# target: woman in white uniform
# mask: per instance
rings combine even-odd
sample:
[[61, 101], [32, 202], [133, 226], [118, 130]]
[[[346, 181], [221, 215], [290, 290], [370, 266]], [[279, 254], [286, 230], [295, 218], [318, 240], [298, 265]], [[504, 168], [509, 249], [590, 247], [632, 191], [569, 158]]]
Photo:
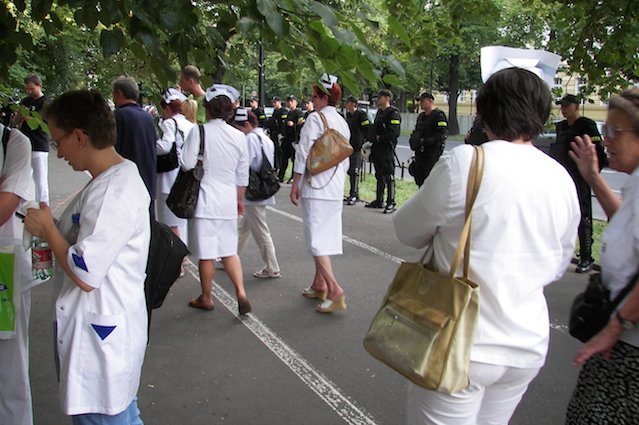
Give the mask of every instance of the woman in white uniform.
[[[261, 257], [265, 265], [253, 274], [254, 277], [262, 279], [277, 278], [282, 277], [277, 259], [274, 245], [266, 218], [266, 205], [276, 205], [275, 197], [272, 196], [264, 200], [253, 201], [245, 199], [245, 206], [244, 215], [240, 218], [239, 229], [239, 242], [238, 253], [242, 252], [248, 243], [249, 235], [252, 234], [260, 250]], [[258, 125], [258, 119], [255, 113], [244, 108], [238, 108], [235, 113], [234, 126], [246, 134], [249, 158], [249, 168], [258, 172], [261, 168], [264, 154], [272, 166], [275, 160], [275, 150], [273, 142]]]
[[[491, 141], [482, 145], [485, 156], [483, 178], [473, 209], [469, 275], [480, 287], [479, 316], [470, 357], [470, 387], [448, 395], [408, 383], [407, 424], [412, 425], [472, 425], [507, 424], [530, 383], [544, 363], [549, 343], [549, 316], [543, 288], [563, 275], [572, 257], [580, 214], [574, 182], [562, 166], [532, 145], [531, 140], [542, 131], [549, 114], [552, 100], [549, 88], [535, 73], [519, 68], [508, 68], [495, 73], [486, 81], [477, 98], [477, 108]], [[440, 272], [449, 270], [465, 218], [467, 178], [473, 155], [473, 146], [462, 145], [441, 157], [419, 191], [397, 211], [392, 222], [401, 243], [420, 249], [433, 245], [432, 265]]]
[[308, 116], [302, 129], [294, 164], [294, 179], [290, 195], [290, 199], [294, 205], [302, 204], [306, 244], [315, 262], [315, 274], [311, 286], [303, 290], [302, 295], [308, 298], [323, 300], [315, 309], [320, 313], [330, 313], [334, 311], [346, 309], [344, 292], [333, 273], [330, 255], [342, 255], [342, 213], [345, 176], [349, 166], [348, 157], [335, 167], [311, 177], [306, 170], [307, 159], [312, 145], [325, 131], [320, 114], [324, 115], [329, 126], [340, 133], [349, 141], [350, 131], [347, 123], [335, 108], [341, 97], [341, 89], [335, 76], [324, 74], [317, 85], [313, 86], [312, 100], [317, 112], [312, 113]]
[[[252, 311], [244, 286], [241, 263], [238, 254], [238, 231], [237, 224], [238, 216], [244, 213], [244, 192], [248, 182], [248, 153], [244, 133], [226, 123], [233, 115], [232, 104], [236, 97], [224, 87], [209, 87], [205, 93], [205, 105], [208, 122], [202, 126], [204, 132], [203, 173], [194, 218], [189, 221], [189, 248], [193, 256], [199, 259], [198, 267], [200, 276], [201, 294], [188, 302], [191, 307], [211, 311], [214, 307], [212, 296], [212, 284], [215, 274], [215, 258], [221, 258], [224, 268], [235, 288], [239, 313], [243, 315]], [[190, 170], [196, 167], [200, 145], [200, 125], [191, 131], [184, 145], [181, 160], [182, 169]]]
[[58, 291], [55, 300], [56, 334], [55, 347], [59, 364], [61, 405], [63, 412], [72, 416], [73, 424], [142, 424], [136, 398], [147, 340], [147, 314], [144, 290], [145, 270], [150, 239], [149, 195], [135, 164], [121, 157], [113, 147], [116, 141], [115, 119], [105, 100], [98, 91], [79, 90], [66, 93], [54, 100], [46, 111], [52, 139], [51, 143], [59, 158], [66, 160], [76, 171], [88, 171], [93, 178], [70, 203], [56, 223], [49, 207], [42, 203], [40, 209], [30, 209], [24, 223], [28, 231], [48, 242], [57, 261], [53, 279]]
[[[31, 304], [31, 288], [40, 281], [32, 278], [30, 251], [25, 251], [22, 246], [23, 226], [21, 220], [13, 213], [22, 208], [26, 201], [36, 198], [31, 166], [31, 141], [17, 129], [11, 129], [5, 150], [0, 145], [0, 245], [12, 249], [15, 256], [14, 264], [19, 270], [13, 275], [19, 278], [20, 291], [15, 309], [15, 333], [7, 332], [0, 332], [0, 383], [0, 422], [4, 424], [33, 425], [33, 413], [29, 374], [29, 323]], [[0, 123], [0, 138], [4, 134], [5, 126]], [[0, 277], [0, 282], [7, 283]]]
[[[189, 133], [194, 126], [182, 113], [182, 108], [184, 103], [187, 99], [185, 95], [175, 89], [171, 88], [164, 92], [160, 103], [163, 119], [159, 125], [162, 133], [162, 137], [156, 141], [156, 152], [158, 156], [165, 155], [170, 152], [175, 144], [178, 158], [181, 156], [184, 142]], [[163, 172], [158, 172], [157, 179], [157, 213], [158, 221], [163, 223], [170, 227], [173, 232], [180, 237], [180, 229], [186, 225], [186, 219], [179, 218], [170, 210], [166, 204], [166, 200], [176, 178], [179, 170], [179, 166], [172, 170]]]

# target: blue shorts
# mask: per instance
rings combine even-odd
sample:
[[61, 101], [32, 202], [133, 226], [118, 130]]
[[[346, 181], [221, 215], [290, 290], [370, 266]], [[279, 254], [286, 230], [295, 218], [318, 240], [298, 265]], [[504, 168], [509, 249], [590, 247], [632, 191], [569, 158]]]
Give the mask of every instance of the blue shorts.
[[94, 414], [90, 414], [72, 415], [72, 425], [144, 425], [140, 417], [140, 411], [137, 404], [137, 397], [131, 403], [124, 411], [116, 415]]

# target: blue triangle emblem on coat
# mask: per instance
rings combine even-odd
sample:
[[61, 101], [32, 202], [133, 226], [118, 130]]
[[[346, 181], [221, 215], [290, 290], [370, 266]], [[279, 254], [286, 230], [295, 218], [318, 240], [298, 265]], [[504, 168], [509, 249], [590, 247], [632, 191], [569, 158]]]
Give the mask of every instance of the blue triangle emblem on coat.
[[93, 324], [91, 324], [94, 330], [102, 340], [106, 339], [112, 332], [116, 327], [117, 326], [105, 326]]

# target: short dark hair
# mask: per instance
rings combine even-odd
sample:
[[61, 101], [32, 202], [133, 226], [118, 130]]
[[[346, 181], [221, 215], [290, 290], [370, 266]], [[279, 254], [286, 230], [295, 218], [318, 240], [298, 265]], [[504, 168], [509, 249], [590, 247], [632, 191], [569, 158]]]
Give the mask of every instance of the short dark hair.
[[24, 84], [33, 83], [33, 84], [38, 86], [42, 86], [42, 81], [39, 75], [34, 73], [33, 73], [24, 78]]
[[253, 111], [249, 110], [250, 111], [247, 111], [248, 118], [248, 122], [254, 127], [258, 127], [259, 125], [259, 121], [257, 116]]
[[112, 86], [113, 91], [120, 91], [125, 98], [131, 100], [138, 101], [139, 97], [139, 88], [137, 82], [133, 78], [124, 76], [120, 76], [113, 81]]
[[477, 110], [485, 126], [498, 138], [510, 141], [520, 138], [531, 140], [542, 132], [550, 113], [552, 100], [550, 91], [546, 83], [530, 71], [520, 68], [508, 68], [497, 72], [491, 76], [480, 90], [477, 99]]
[[199, 83], [200, 79], [201, 74], [199, 70], [196, 66], [192, 65], [187, 65], [182, 68], [181, 73], [184, 77], [192, 79]]
[[205, 109], [207, 113], [209, 119], [220, 118], [227, 121], [232, 117], [234, 112], [233, 105], [230, 99], [226, 96], [221, 95], [217, 96], [210, 101], [205, 101]]
[[55, 122], [56, 126], [69, 133], [75, 129], [81, 129], [88, 135], [91, 145], [97, 149], [104, 149], [115, 145], [117, 139], [116, 126], [114, 115], [104, 97], [96, 90], [77, 90], [64, 93], [52, 101], [49, 105], [45, 106], [44, 115], [47, 120]]

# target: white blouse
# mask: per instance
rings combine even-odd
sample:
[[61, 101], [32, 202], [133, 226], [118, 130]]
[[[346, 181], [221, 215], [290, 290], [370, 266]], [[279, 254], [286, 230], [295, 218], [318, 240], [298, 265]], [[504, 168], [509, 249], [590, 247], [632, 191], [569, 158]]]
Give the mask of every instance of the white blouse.
[[[470, 360], [484, 363], [523, 368], [537, 368], [543, 365], [547, 351], [549, 335], [549, 316], [543, 288], [563, 275], [573, 255], [580, 214], [575, 185], [566, 171], [560, 164], [531, 145], [519, 145], [504, 141], [492, 141], [483, 145], [485, 156], [484, 174], [473, 210], [471, 241], [470, 276], [480, 287], [480, 313]], [[434, 264], [439, 271], [448, 271], [451, 263], [464, 220], [467, 178], [473, 152], [472, 146], [462, 145], [442, 156], [418, 193], [397, 211], [392, 220], [400, 242], [418, 248], [424, 248], [434, 243]]]

